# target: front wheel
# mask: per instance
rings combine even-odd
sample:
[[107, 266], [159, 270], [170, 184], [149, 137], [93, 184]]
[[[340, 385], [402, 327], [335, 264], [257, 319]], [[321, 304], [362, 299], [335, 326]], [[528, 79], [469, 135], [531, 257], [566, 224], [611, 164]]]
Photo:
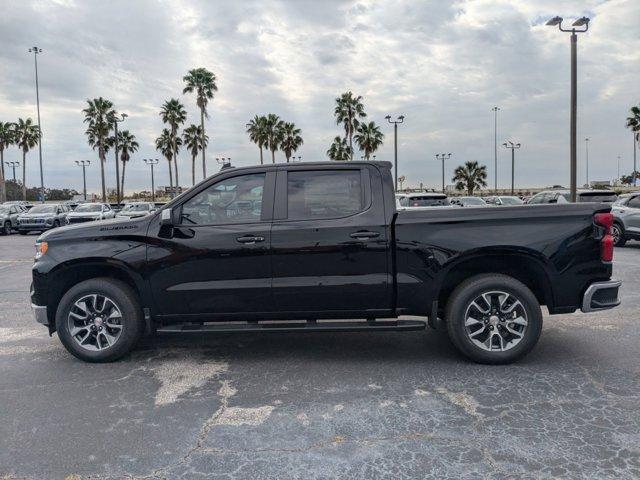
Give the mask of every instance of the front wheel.
[[2, 233], [4, 235], [10, 235], [11, 233], [11, 223], [10, 221], [6, 221], [3, 226]]
[[624, 229], [619, 223], [615, 222], [612, 227], [611, 232], [614, 242], [615, 247], [622, 247], [626, 244], [626, 240], [624, 232]]
[[448, 332], [452, 342], [461, 353], [477, 363], [502, 364], [510, 363], [526, 355], [536, 344], [540, 336], [542, 328], [542, 315], [539, 302], [529, 288], [514, 278], [500, 274], [487, 274], [473, 277], [460, 284], [451, 295], [446, 308], [446, 319]]
[[68, 351], [81, 360], [98, 363], [114, 361], [125, 355], [133, 348], [144, 332], [144, 322], [140, 306], [136, 296], [129, 286], [122, 282], [105, 278], [98, 278], [81, 282], [70, 289], [60, 301], [56, 314], [56, 327], [60, 340]]

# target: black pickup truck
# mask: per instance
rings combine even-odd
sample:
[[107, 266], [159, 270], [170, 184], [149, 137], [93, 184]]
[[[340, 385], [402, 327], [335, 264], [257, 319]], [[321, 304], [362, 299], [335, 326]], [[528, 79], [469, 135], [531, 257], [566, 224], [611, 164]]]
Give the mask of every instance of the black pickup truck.
[[[43, 234], [37, 241], [31, 298], [36, 320], [54, 331], [71, 354], [90, 362], [113, 361], [130, 351], [145, 332], [264, 331], [320, 331], [419, 330], [429, 326], [446, 328], [454, 345], [467, 357], [483, 363], [507, 363], [526, 355], [538, 341], [542, 326], [541, 304], [552, 314], [599, 310], [617, 306], [620, 282], [611, 279], [613, 247], [610, 206], [602, 204], [548, 205], [481, 208], [396, 209], [389, 162], [323, 162], [229, 168], [195, 186], [154, 214], [142, 218], [63, 227]], [[397, 319], [405, 315], [424, 317], [424, 321]]]

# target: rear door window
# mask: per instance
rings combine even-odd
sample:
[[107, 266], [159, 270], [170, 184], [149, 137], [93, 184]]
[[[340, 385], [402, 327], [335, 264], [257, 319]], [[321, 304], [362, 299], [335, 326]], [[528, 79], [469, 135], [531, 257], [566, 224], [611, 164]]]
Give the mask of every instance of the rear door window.
[[617, 200], [617, 196], [615, 193], [609, 192], [587, 192], [579, 194], [579, 202], [602, 202], [611, 203]]
[[353, 215], [364, 210], [364, 192], [360, 170], [317, 170], [315, 171], [288, 171], [287, 176], [287, 219], [292, 220], [303, 220], [337, 218]]

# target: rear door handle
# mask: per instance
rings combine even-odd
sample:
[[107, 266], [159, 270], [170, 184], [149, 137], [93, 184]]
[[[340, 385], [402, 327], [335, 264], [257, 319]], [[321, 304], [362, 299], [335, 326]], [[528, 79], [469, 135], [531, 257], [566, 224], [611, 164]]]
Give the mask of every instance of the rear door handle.
[[379, 237], [381, 235], [377, 232], [367, 231], [357, 231], [359, 232], [354, 232], [350, 234], [350, 237], [356, 239], [366, 239]]
[[239, 237], [238, 236], [236, 240], [240, 243], [247, 244], [254, 244], [260, 242], [264, 242], [265, 238], [261, 236], [254, 236], [246, 235], [248, 236], [243, 236]]

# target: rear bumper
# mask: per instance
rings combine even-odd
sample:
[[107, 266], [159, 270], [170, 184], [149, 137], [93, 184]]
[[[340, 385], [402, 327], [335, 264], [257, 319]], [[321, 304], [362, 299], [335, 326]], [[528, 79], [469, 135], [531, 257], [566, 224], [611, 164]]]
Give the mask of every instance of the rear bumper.
[[584, 312], [591, 312], [609, 309], [618, 306], [620, 303], [618, 292], [622, 282], [618, 280], [610, 280], [608, 281], [592, 283], [586, 290], [584, 294], [581, 310]]

